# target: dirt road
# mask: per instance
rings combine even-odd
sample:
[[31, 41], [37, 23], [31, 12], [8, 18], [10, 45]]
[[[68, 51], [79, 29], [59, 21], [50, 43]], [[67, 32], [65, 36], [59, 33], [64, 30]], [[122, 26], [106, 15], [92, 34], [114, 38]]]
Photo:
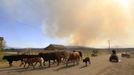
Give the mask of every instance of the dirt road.
[[119, 63], [111, 63], [108, 61], [109, 55], [101, 55], [103, 56], [92, 57], [91, 60], [92, 64], [91, 64], [86, 67], [84, 66], [85, 64], [81, 62], [79, 65], [74, 66], [70, 65], [69, 67], [65, 67], [64, 63], [59, 66], [55, 66], [57, 65], [50, 67], [52, 68], [45, 68], [39, 69], [37, 65], [37, 68], [33, 70], [34, 69], [30, 68], [27, 70], [24, 69], [17, 66], [15, 66], [11, 68], [5, 67], [1, 67], [0, 70], [0, 75], [134, 75], [134, 59], [132, 58], [128, 59], [124, 58], [121, 58], [121, 62]]

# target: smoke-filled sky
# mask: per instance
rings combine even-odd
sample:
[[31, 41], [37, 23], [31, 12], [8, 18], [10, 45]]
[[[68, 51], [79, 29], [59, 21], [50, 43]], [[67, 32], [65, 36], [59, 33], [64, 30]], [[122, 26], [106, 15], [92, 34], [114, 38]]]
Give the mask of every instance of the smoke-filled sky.
[[0, 0], [0, 36], [4, 36], [6, 41], [9, 46], [16, 47], [43, 47], [51, 43], [56, 43], [66, 45], [76, 45], [94, 47], [108, 47], [108, 40], [110, 40], [111, 46], [114, 47], [134, 47], [134, 34], [133, 36], [134, 30], [134, 0]]

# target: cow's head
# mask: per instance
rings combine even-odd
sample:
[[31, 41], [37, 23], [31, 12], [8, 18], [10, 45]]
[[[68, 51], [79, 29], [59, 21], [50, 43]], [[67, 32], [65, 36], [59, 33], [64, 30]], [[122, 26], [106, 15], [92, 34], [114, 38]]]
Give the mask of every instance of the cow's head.
[[2, 58], [3, 60], [8, 59], [8, 56], [5, 56]]

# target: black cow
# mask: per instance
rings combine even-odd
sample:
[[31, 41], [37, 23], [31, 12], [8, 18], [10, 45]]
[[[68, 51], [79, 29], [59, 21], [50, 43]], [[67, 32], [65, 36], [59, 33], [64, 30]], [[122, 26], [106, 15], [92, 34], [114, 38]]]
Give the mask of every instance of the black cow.
[[[21, 61], [22, 62], [24, 58], [31, 58], [40, 57], [37, 55], [8, 55], [10, 56], [5, 56], [4, 55], [3, 60], [7, 60], [9, 63], [10, 68], [11, 67], [14, 60], [15, 61]], [[22, 64], [22, 63], [21, 62], [21, 64]]]
[[21, 56], [17, 55], [12, 55], [8, 56], [5, 56], [4, 55], [3, 60], [7, 60], [9, 63], [10, 68], [12, 66], [12, 62], [15, 61], [19, 61], [19, 60], [23, 61], [23, 58]]
[[63, 52], [50, 52], [48, 53], [38, 53], [40, 54], [38, 55], [44, 59], [44, 61], [48, 61], [49, 63], [49, 68], [50, 66], [50, 61], [53, 60], [55, 62], [56, 59], [57, 63], [58, 66], [61, 61], [61, 59], [64, 55]]

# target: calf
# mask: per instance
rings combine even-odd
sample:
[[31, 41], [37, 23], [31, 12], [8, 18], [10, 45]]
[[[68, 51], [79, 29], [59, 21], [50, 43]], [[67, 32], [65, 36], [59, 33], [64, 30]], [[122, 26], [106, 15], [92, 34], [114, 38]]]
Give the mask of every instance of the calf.
[[[24, 68], [27, 69], [30, 67], [28, 66], [32, 66], [33, 68], [33, 70], [38, 62], [40, 65], [40, 67], [44, 67], [42, 66], [44, 62], [44, 59], [41, 57], [35, 57], [33, 58], [24, 58], [23, 60]], [[26, 65], [26, 64], [28, 64], [27, 68]], [[34, 63], [35, 63], [35, 64], [34, 65]]]
[[87, 67], [87, 63], [91, 64], [90, 58], [88, 57], [87, 57], [83, 59], [83, 61]]

